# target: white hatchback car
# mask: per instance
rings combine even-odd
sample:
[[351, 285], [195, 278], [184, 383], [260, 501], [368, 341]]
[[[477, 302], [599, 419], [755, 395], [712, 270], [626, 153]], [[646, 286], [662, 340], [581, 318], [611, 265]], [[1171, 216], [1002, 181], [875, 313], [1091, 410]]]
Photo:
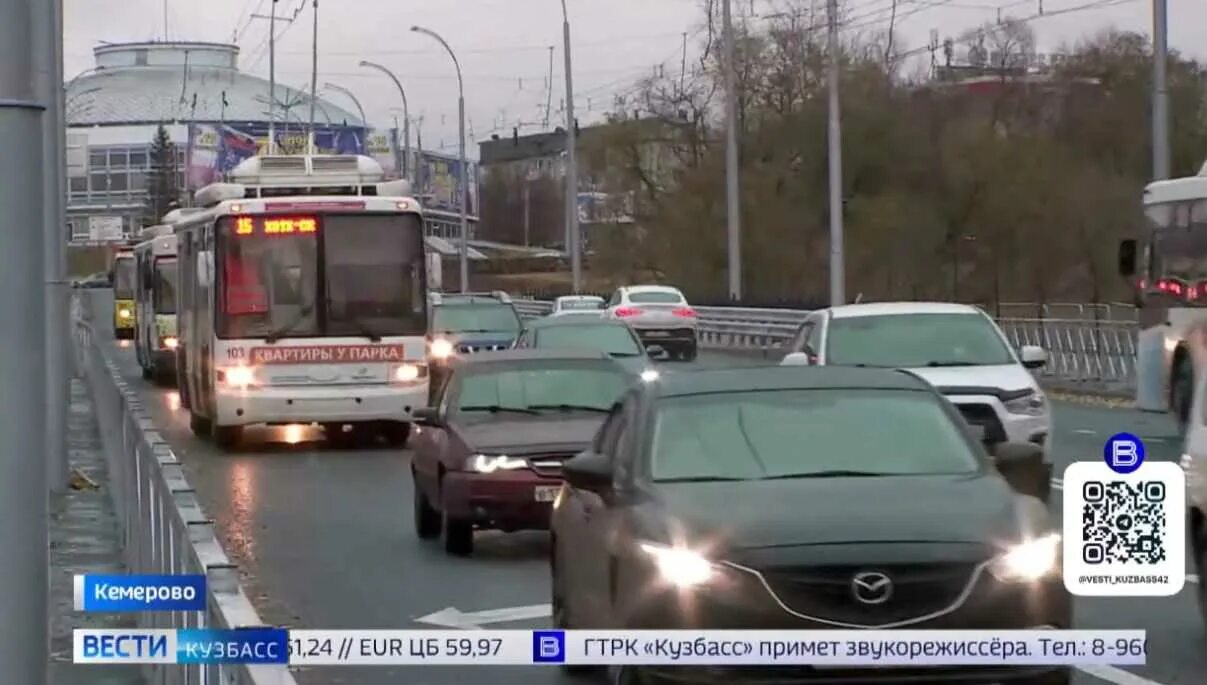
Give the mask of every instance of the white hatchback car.
[[558, 296], [554, 301], [552, 309], [549, 315], [557, 317], [566, 316], [590, 316], [601, 317], [605, 310], [605, 301], [602, 297], [585, 295]]
[[901, 302], [846, 305], [817, 311], [808, 315], [791, 342], [782, 365], [843, 365], [907, 369], [928, 381], [951, 401], [970, 425], [978, 429], [987, 448], [1005, 442], [1034, 444], [1042, 448], [1041, 463], [1037, 463], [1034, 478], [1038, 495], [1047, 500], [1051, 476], [1051, 413], [1046, 397], [1029, 370], [1045, 366], [1048, 357], [1042, 347], [1026, 346], [1016, 352], [998, 326], [985, 312], [973, 306], [950, 303]]
[[631, 326], [645, 345], [660, 348], [673, 358], [689, 361], [696, 359], [698, 342], [697, 330], [698, 324], [696, 312], [688, 303], [682, 292], [673, 287], [656, 285], [645, 285], [618, 288], [607, 303], [606, 317], [622, 320]]

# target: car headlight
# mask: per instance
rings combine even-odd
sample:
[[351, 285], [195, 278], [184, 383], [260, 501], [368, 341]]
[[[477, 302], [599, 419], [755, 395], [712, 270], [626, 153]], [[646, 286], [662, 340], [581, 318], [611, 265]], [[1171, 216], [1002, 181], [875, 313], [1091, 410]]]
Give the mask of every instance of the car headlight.
[[132, 315], [130, 310], [124, 308], [119, 310], [118, 314], [119, 318], [125, 319], [129, 319]]
[[432, 341], [429, 346], [429, 352], [431, 356], [437, 359], [445, 359], [452, 356], [454, 352], [453, 344], [445, 339], [441, 338]]
[[642, 543], [639, 548], [651, 557], [661, 576], [667, 582], [682, 588], [691, 588], [711, 581], [718, 573], [717, 567], [702, 555], [692, 550], [680, 547], [671, 547], [650, 543]]
[[1046, 399], [1043, 394], [1032, 389], [1028, 394], [1008, 400], [1003, 403], [1007, 411], [1013, 414], [1036, 416], [1043, 416], [1046, 412]]
[[469, 458], [466, 463], [466, 470], [487, 474], [502, 470], [515, 470], [527, 467], [527, 460], [515, 458], [504, 455], [491, 455], [477, 454]]
[[170, 349], [176, 349], [178, 346], [178, 339], [172, 336], [169, 336], [162, 338], [161, 343], [163, 347]]
[[646, 369], [641, 372], [640, 377], [643, 382], [651, 383], [657, 380], [660, 376], [659, 370], [654, 369]]
[[245, 366], [236, 366], [218, 370], [218, 381], [228, 386], [241, 388], [245, 388], [256, 384], [256, 374], [254, 368]]
[[1009, 549], [999, 556], [989, 567], [990, 572], [1000, 580], [1010, 582], [1025, 582], [1039, 580], [1058, 570], [1061, 548], [1061, 536], [1056, 532], [1041, 537], [1025, 541]]

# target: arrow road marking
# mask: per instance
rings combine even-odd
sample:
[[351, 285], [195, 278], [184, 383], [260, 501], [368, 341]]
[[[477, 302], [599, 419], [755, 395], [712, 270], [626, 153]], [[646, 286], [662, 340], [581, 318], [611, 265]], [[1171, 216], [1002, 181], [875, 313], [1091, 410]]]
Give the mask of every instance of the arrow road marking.
[[484, 625], [548, 618], [552, 616], [551, 604], [538, 604], [472, 612], [463, 612], [454, 607], [449, 607], [413, 620], [414, 622], [456, 629], [479, 629]]

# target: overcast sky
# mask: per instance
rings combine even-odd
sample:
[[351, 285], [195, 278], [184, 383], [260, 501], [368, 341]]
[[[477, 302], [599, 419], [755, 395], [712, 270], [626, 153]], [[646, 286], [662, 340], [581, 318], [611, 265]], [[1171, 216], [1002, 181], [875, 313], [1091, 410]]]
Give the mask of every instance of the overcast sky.
[[[549, 67], [549, 46], [554, 45], [551, 128], [561, 116], [564, 85], [560, 6], [558, 0], [323, 0], [319, 8], [319, 83], [332, 80], [356, 92], [373, 124], [386, 126], [401, 103], [392, 84], [384, 76], [356, 66], [361, 59], [381, 62], [396, 72], [406, 88], [413, 120], [421, 115], [424, 148], [455, 152], [457, 139], [457, 82], [451, 61], [434, 40], [407, 30], [416, 23], [440, 32], [455, 50], [463, 68], [471, 156], [476, 157], [474, 141], [487, 139], [492, 132], [507, 136], [518, 121], [528, 124], [521, 131], [534, 133], [543, 125]], [[662, 63], [666, 72], [679, 71], [684, 31], [688, 33], [688, 63], [698, 52], [702, 37], [702, 0], [567, 0], [573, 33], [574, 85], [580, 123], [598, 119], [633, 82]], [[898, 37], [910, 48], [925, 48], [932, 30], [950, 36], [1002, 16], [1050, 15], [1033, 21], [1041, 52], [1109, 26], [1150, 32], [1152, 3], [1142, 0], [897, 0]], [[67, 78], [94, 65], [91, 49], [100, 43], [163, 39], [165, 0], [65, 0]], [[241, 48], [241, 69], [268, 77], [267, 21], [247, 18], [254, 12], [267, 13], [273, 0], [167, 0], [167, 36], [173, 40], [237, 42]], [[285, 84], [309, 88], [313, 0], [278, 0], [278, 13], [287, 17], [301, 9], [293, 25], [280, 24], [277, 45], [277, 79]], [[1207, 60], [1207, 1], [1169, 0], [1170, 47]], [[852, 24], [866, 31], [887, 27], [892, 0], [846, 0], [841, 3]], [[744, 13], [762, 16], [782, 11], [785, 0], [734, 0]], [[355, 111], [344, 96], [333, 92], [327, 97]], [[816, 0], [818, 12], [824, 11], [824, 0]]]

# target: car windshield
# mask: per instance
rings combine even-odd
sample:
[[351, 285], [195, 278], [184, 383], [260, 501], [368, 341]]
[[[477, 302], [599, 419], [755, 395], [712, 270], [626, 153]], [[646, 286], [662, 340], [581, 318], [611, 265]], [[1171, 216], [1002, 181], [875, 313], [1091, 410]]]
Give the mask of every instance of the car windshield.
[[540, 360], [518, 363], [501, 362], [482, 365], [467, 372], [461, 379], [456, 392], [456, 406], [459, 413], [466, 415], [488, 414], [503, 411], [530, 411], [554, 413], [578, 409], [602, 413], [608, 411], [630, 386], [630, 380], [625, 371], [612, 362], [605, 361], [593, 362], [553, 360]]
[[157, 313], [164, 314], [176, 314], [178, 271], [176, 258], [161, 258], [155, 262], [154, 299], [154, 308]]
[[644, 291], [642, 292], [631, 292], [628, 296], [628, 300], [633, 303], [648, 304], [679, 304], [685, 301], [682, 295], [676, 292], [664, 291]]
[[432, 330], [438, 334], [472, 332], [498, 332], [513, 335], [518, 334], [521, 328], [521, 322], [511, 306], [504, 304], [483, 303], [485, 304], [451, 304], [439, 306], [434, 309]]
[[932, 366], [968, 366], [1012, 364], [1014, 360], [1013, 355], [989, 319], [977, 313], [924, 314], [913, 314], [864, 316], [833, 319], [827, 331], [826, 364], [908, 368]]
[[537, 348], [567, 348], [597, 350], [615, 356], [637, 356], [643, 354], [643, 349], [629, 329], [623, 325], [600, 325], [551, 326], [533, 331]]
[[[358, 214], [311, 217], [263, 217], [227, 219], [221, 224], [220, 257], [221, 336], [226, 338], [275, 337], [417, 335], [426, 329], [422, 226], [414, 215], [380, 215]], [[236, 221], [246, 221], [245, 226], [236, 227]]]
[[823, 389], [724, 393], [663, 400], [657, 410], [651, 448], [651, 476], [656, 481], [699, 480], [749, 480], [836, 475], [879, 475], [888, 476], [976, 473], [981, 465], [962, 426], [947, 413], [940, 398], [925, 392], [899, 390]]
[[588, 300], [565, 300], [559, 301], [557, 309], [560, 311], [598, 311], [604, 308], [604, 304], [602, 300], [594, 299]]
[[116, 260], [114, 264], [114, 273], [113, 280], [114, 298], [119, 299], [133, 299], [135, 282], [136, 269], [135, 260], [131, 257], [123, 257]]

